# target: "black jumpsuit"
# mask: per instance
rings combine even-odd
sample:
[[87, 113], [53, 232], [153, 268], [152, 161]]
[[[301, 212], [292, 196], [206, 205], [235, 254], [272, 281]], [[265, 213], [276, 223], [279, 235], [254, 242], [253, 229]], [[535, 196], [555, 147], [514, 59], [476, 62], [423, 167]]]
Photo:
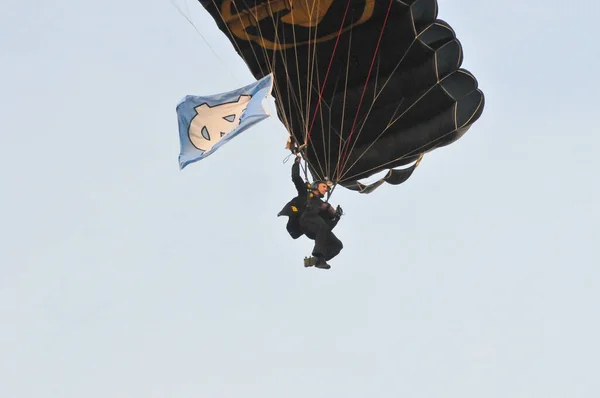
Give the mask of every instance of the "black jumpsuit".
[[322, 257], [327, 261], [337, 256], [343, 247], [342, 243], [335, 235], [332, 230], [336, 225], [339, 220], [335, 213], [335, 209], [328, 203], [325, 202], [320, 198], [313, 194], [309, 195], [305, 209], [300, 216], [299, 224], [302, 231], [309, 239], [313, 239], [315, 243], [313, 250], [312, 255], [316, 257]]
[[290, 217], [286, 227], [292, 238], [296, 239], [303, 234], [315, 242], [312, 255], [316, 257], [322, 257], [326, 262], [339, 254], [343, 247], [342, 243], [335, 235], [332, 231], [339, 221], [339, 217], [334, 209], [330, 204], [325, 202], [315, 194], [310, 192], [308, 186], [302, 179], [300, 175], [299, 164], [297, 161], [292, 167], [292, 180], [299, 194], [291, 200], [277, 215], [285, 215]]

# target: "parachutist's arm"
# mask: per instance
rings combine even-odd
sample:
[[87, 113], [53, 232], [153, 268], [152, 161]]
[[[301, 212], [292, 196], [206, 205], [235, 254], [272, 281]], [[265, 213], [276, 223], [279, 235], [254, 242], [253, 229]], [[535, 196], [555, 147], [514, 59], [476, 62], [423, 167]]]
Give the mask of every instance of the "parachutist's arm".
[[326, 221], [332, 230], [333, 229], [334, 229], [338, 223], [341, 218], [343, 211], [340, 206], [336, 206], [338, 207], [334, 209], [333, 206], [332, 206], [327, 203], [325, 204], [329, 206], [328, 209], [328, 213], [330, 217], [330, 219]]
[[339, 221], [339, 218], [336, 217], [328, 221], [329, 227], [332, 229], [334, 229]]
[[304, 195], [306, 192], [306, 188], [305, 184], [300, 175], [300, 164], [299, 159], [301, 158], [297, 158], [294, 162], [293, 166], [292, 167], [292, 180], [298, 192], [298, 194]]
[[336, 209], [330, 204], [326, 202], [324, 202], [321, 206], [321, 210], [324, 211], [326, 211], [330, 219], [332, 219], [336, 217], [337, 216]]

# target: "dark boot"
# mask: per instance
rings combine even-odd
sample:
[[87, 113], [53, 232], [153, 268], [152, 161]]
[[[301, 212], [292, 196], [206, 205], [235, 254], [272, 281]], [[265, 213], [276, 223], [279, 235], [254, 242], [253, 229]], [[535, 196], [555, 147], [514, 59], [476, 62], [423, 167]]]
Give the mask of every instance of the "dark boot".
[[319, 256], [321, 257], [317, 257], [315, 267], [322, 269], [330, 269], [331, 267], [326, 261], [324, 258], [324, 257]]

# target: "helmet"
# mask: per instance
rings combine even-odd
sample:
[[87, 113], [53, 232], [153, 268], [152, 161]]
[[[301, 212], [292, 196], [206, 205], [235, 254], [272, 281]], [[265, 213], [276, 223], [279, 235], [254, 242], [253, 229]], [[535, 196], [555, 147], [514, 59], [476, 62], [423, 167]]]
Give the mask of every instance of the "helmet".
[[312, 190], [316, 190], [318, 188], [319, 184], [326, 184], [327, 186], [327, 182], [322, 180], [317, 180], [310, 184], [310, 189]]
[[[329, 191], [330, 185], [326, 181], [322, 180], [315, 180], [309, 187], [310, 191], [317, 191], [320, 184], [326, 184]], [[319, 194], [320, 197], [323, 197], [323, 195]]]

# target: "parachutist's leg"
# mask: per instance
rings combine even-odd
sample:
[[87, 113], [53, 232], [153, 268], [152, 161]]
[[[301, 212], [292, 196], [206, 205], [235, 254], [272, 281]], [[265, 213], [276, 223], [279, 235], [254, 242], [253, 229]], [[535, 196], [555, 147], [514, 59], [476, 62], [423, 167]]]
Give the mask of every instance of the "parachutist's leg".
[[315, 240], [315, 246], [313, 250], [313, 255], [319, 257], [325, 257], [328, 252], [328, 242], [330, 238], [331, 234], [331, 228], [324, 222], [322, 222], [316, 235]]
[[337, 238], [333, 232], [330, 232], [328, 242], [327, 241], [326, 253], [324, 254], [325, 260], [329, 261], [333, 258], [338, 255], [343, 248], [343, 243]]
[[319, 218], [317, 223], [318, 227], [318, 230], [315, 237], [315, 245], [312, 253], [316, 260], [315, 268], [328, 269], [332, 267], [327, 263], [327, 259], [334, 257], [329, 254], [332, 248], [336, 255], [341, 249], [337, 243], [337, 242], [341, 243], [332, 233], [331, 228], [325, 221]]
[[323, 223], [317, 234], [315, 241], [315, 246], [313, 250], [313, 255], [316, 259], [315, 267], [323, 269], [330, 269], [331, 267], [327, 262], [327, 258], [329, 249], [328, 244], [331, 235], [331, 230], [329, 226]]
[[318, 268], [329, 269], [332, 267], [326, 262], [339, 254], [343, 247], [342, 242], [333, 233], [328, 225], [324, 223], [317, 234], [315, 241], [315, 247], [313, 251], [313, 254], [317, 259], [315, 266]]
[[313, 256], [321, 255], [323, 253], [321, 252], [323, 245], [323, 237], [327, 238], [326, 237], [326, 232], [324, 235], [323, 226], [327, 227], [325, 223], [320, 217], [303, 217], [300, 221], [300, 225], [302, 229], [306, 236], [315, 241], [315, 244], [312, 253]]
[[316, 268], [325, 269], [330, 269], [331, 267], [326, 261], [324, 257], [322, 256], [318, 257], [317, 257], [315, 266]]
[[305, 259], [305, 266], [316, 266], [317, 268], [328, 269], [331, 267], [326, 262], [325, 256], [327, 253], [327, 243], [331, 234], [331, 228], [326, 224], [324, 220], [319, 217], [307, 217], [300, 220], [301, 226], [307, 237], [314, 238], [315, 244], [312, 252], [312, 256], [309, 260]]

